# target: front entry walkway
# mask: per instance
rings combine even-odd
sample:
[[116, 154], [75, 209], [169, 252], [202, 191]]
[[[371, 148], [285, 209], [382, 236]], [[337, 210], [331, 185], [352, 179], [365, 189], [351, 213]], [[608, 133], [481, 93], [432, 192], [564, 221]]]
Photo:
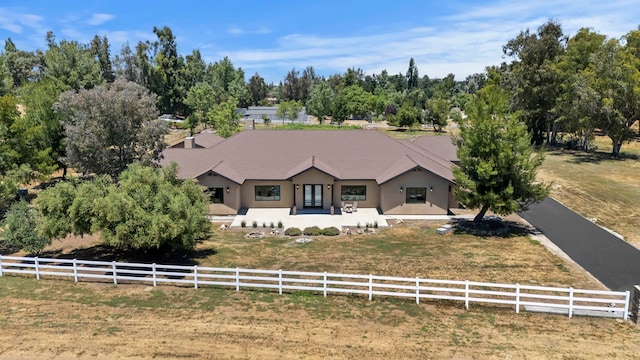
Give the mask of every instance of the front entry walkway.
[[363, 228], [368, 224], [372, 227], [376, 222], [378, 227], [388, 227], [385, 216], [378, 213], [377, 209], [373, 208], [359, 208], [356, 212], [350, 213], [332, 215], [323, 213], [310, 213], [306, 211], [299, 212], [297, 215], [291, 215], [289, 208], [251, 208], [243, 215], [236, 215], [230, 227], [240, 227], [244, 220], [247, 228], [251, 228], [255, 221], [259, 229], [265, 226], [269, 228], [272, 222], [276, 227], [279, 221], [281, 221], [284, 229], [291, 227], [295, 227], [302, 230], [307, 227], [316, 226], [320, 228], [335, 227], [340, 230], [344, 227], [351, 227], [355, 228], [359, 225]]

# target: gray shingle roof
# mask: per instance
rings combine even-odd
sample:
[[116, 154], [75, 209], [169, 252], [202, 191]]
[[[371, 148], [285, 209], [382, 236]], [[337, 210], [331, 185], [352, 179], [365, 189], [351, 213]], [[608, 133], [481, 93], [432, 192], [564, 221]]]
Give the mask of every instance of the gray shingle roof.
[[428, 147], [428, 139], [421, 141], [422, 146], [418, 146], [411, 142], [397, 140], [376, 131], [333, 131], [329, 130], [305, 131], [250, 130], [239, 133], [209, 148], [201, 149], [166, 149], [160, 164], [167, 164], [175, 160], [179, 166], [179, 177], [184, 178], [194, 178], [211, 170], [239, 184], [247, 180], [276, 180], [287, 179], [310, 168], [315, 168], [339, 179], [351, 179], [355, 180], [374, 179], [381, 184], [417, 167], [422, 168], [452, 182], [454, 181], [451, 169], [452, 163], [440, 157], [426, 147], [433, 150], [436, 145]]

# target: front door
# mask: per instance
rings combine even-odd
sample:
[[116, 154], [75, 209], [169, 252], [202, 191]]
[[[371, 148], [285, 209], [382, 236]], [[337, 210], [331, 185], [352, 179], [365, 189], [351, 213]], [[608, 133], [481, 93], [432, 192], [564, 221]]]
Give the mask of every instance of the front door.
[[322, 185], [304, 185], [304, 208], [322, 208]]

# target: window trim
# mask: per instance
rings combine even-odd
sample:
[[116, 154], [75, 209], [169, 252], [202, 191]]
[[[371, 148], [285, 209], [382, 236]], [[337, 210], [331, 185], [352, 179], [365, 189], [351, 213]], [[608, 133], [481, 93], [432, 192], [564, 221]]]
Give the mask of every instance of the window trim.
[[[427, 187], [407, 187], [405, 190], [406, 195], [405, 198], [405, 203], [410, 204], [426, 204], [427, 200]], [[422, 200], [418, 200], [417, 196], [420, 195], [420, 191], [424, 197]], [[416, 196], [412, 201], [411, 196]]]
[[[281, 200], [281, 196], [280, 185], [255, 185], [254, 188], [254, 197], [255, 201], [279, 201]], [[270, 188], [266, 191], [270, 191], [273, 192], [273, 196], [259, 196], [258, 193], [258, 188]]]

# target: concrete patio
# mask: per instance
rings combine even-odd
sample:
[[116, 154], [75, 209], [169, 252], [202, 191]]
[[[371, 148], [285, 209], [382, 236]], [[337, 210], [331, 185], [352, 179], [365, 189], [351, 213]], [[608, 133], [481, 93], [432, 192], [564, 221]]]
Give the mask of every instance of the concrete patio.
[[381, 215], [376, 208], [358, 208], [357, 212], [349, 213], [342, 213], [336, 209], [336, 214], [332, 215], [325, 211], [299, 211], [296, 215], [292, 215], [290, 209], [284, 208], [252, 208], [246, 210], [235, 216], [213, 216], [209, 218], [213, 222], [231, 223], [228, 226], [240, 228], [243, 220], [248, 228], [252, 228], [254, 220], [260, 229], [264, 225], [268, 227], [273, 223], [276, 227], [278, 222], [282, 222], [284, 229], [291, 227], [302, 229], [313, 226], [317, 226], [321, 228], [331, 227], [335, 227], [341, 230], [346, 227], [355, 228], [359, 225], [364, 228], [369, 223], [372, 227], [376, 222], [378, 227], [383, 228], [392, 225], [400, 220], [421, 220], [448, 221], [457, 218], [464, 218], [469, 216], [461, 215], [454, 216], [444, 215]]
[[317, 226], [320, 228], [335, 227], [341, 230], [344, 227], [356, 227], [359, 225], [364, 228], [367, 223], [373, 226], [374, 222], [379, 227], [388, 227], [385, 216], [378, 213], [377, 209], [371, 208], [360, 208], [357, 212], [331, 215], [329, 213], [300, 211], [295, 215], [290, 214], [290, 209], [284, 208], [253, 208], [247, 210], [245, 215], [236, 215], [230, 226], [239, 228], [244, 220], [247, 228], [253, 227], [254, 220], [261, 228], [265, 223], [267, 227], [272, 223], [277, 226], [278, 222], [281, 221], [284, 229], [291, 227], [302, 229], [313, 226]]

